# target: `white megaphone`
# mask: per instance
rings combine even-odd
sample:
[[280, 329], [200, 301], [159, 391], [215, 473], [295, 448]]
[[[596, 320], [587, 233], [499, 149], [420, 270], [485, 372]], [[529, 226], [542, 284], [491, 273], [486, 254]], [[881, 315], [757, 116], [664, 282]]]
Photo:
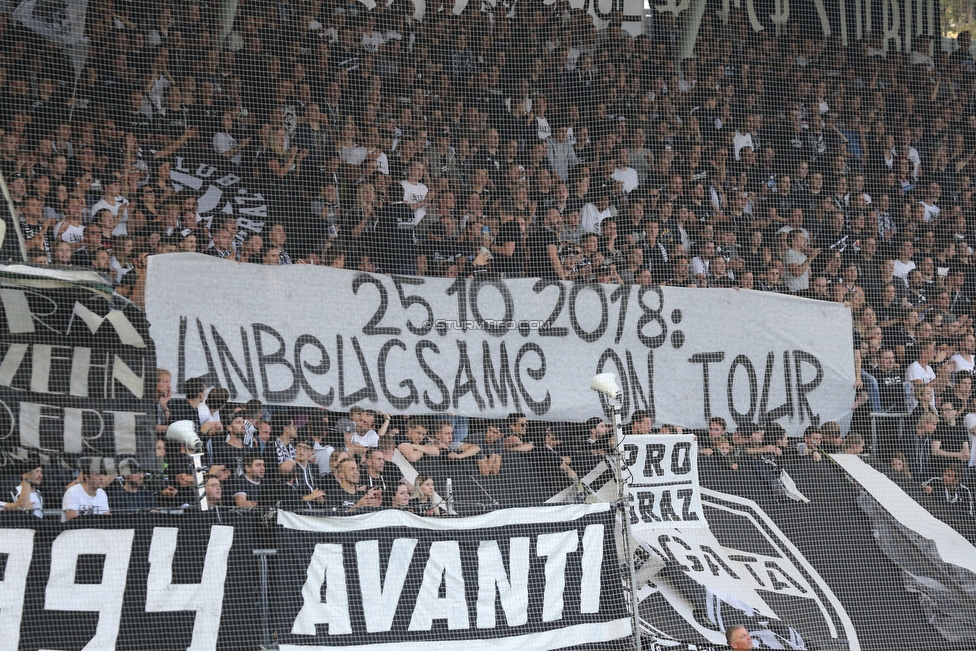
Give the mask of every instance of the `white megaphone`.
[[174, 422], [168, 426], [166, 436], [168, 440], [183, 444], [187, 449], [193, 461], [195, 483], [200, 503], [201, 510], [208, 511], [202, 467], [203, 444], [196, 432], [192, 421], [184, 420]]
[[186, 420], [174, 422], [168, 426], [166, 434], [168, 440], [184, 444], [188, 451], [198, 452], [202, 451], [203, 444], [196, 432], [192, 421]]
[[595, 391], [613, 400], [618, 400], [620, 396], [621, 391], [617, 383], [615, 373], [602, 373], [592, 377], [590, 388]]

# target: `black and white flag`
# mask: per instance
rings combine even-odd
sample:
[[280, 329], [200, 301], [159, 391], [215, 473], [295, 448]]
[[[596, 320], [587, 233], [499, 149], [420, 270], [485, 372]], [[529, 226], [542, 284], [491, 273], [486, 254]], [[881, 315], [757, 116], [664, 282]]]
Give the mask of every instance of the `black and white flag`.
[[76, 73], [76, 77], [80, 75], [87, 57], [89, 42], [84, 33], [88, 0], [24, 0], [12, 13], [13, 18], [32, 31], [49, 40], [64, 46]]

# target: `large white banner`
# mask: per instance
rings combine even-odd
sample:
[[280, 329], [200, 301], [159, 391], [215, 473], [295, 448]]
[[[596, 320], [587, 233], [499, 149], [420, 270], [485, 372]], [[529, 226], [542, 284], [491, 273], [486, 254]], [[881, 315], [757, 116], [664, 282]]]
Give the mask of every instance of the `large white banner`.
[[602, 397], [588, 388], [593, 374], [616, 372], [622, 389], [624, 417], [637, 409], [651, 409], [656, 421], [704, 428], [710, 416], [724, 416], [730, 424], [776, 420], [790, 432], [799, 432], [811, 423], [844, 418], [853, 402], [854, 374], [850, 312], [840, 305], [751, 291], [686, 289], [654, 286], [621, 286], [525, 279], [453, 279], [383, 276], [322, 267], [244, 265], [198, 254], [151, 256], [146, 301], [159, 366], [172, 371], [178, 388], [188, 377], [207, 376], [208, 384], [226, 386], [235, 402], [255, 398], [270, 404], [320, 406], [344, 411], [354, 404], [400, 413], [435, 413], [497, 418], [519, 410], [537, 419], [578, 420], [610, 413]]

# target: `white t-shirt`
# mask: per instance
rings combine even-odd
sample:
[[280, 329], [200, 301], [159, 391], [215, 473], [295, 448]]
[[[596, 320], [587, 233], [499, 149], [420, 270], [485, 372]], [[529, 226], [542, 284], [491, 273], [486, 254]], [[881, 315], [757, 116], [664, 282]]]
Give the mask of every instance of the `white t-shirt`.
[[910, 271], [914, 270], [916, 266], [915, 262], [911, 260], [907, 263], [903, 263], [895, 258], [894, 263], [894, 268], [893, 275], [907, 281], [907, 277]]
[[974, 368], [976, 365], [976, 355], [972, 361], [967, 361], [962, 355], [957, 353], [948, 360], [955, 363], [955, 371], [967, 371], [973, 374]]
[[637, 171], [631, 167], [624, 168], [626, 169], [616, 168], [610, 178], [623, 184], [623, 193], [628, 194], [639, 186], [639, 177]]
[[358, 432], [353, 434], [350, 438], [350, 443], [360, 445], [369, 448], [378, 447], [379, 441], [379, 437], [375, 430], [371, 429], [361, 435]]
[[[35, 491], [30, 494], [30, 501], [34, 515], [39, 518], [43, 518], [43, 500], [40, 494]], [[13, 492], [11, 501], [15, 503], [20, 497], [22, 493], [22, 488], [20, 484], [18, 484]], [[1, 509], [4, 503], [0, 501], [0, 507]]]
[[112, 232], [112, 236], [128, 235], [127, 231], [128, 211], [129, 201], [121, 196], [115, 197], [115, 205], [110, 205], [103, 199], [91, 207], [91, 214], [94, 220], [100, 210], [108, 209], [118, 221]]
[[317, 440], [314, 444], [313, 449], [315, 457], [315, 461], [319, 469], [320, 475], [324, 475], [331, 474], [331, 468], [329, 464], [329, 460], [331, 456], [335, 451], [334, 447], [330, 445], [322, 446]]
[[537, 137], [541, 140], [547, 140], [552, 135], [551, 128], [547, 119], [545, 118], [536, 116], [537, 132]]
[[[936, 379], [936, 375], [930, 366], [922, 367], [917, 360], [907, 367], [905, 374], [906, 383], [909, 385], [914, 384], [914, 380], [921, 380], [926, 385]], [[918, 402], [912, 393], [909, 391], [906, 397], [906, 401], [909, 412], [912, 412], [918, 406]], [[936, 407], [934, 394], [932, 400], [932, 406]]]
[[609, 206], [606, 210], [600, 211], [595, 203], [586, 203], [580, 211], [580, 223], [583, 229], [587, 232], [601, 234], [601, 224], [603, 220], [613, 216]]
[[102, 515], [110, 513], [109, 504], [105, 491], [99, 488], [94, 496], [89, 495], [85, 490], [81, 483], [71, 486], [63, 495], [61, 522], [67, 522], [66, 514], [68, 510], [76, 511], [81, 515]]
[[[429, 190], [427, 186], [423, 183], [413, 184], [406, 180], [402, 180], [400, 183], [404, 190], [403, 201], [412, 204], [419, 203], [425, 199]], [[426, 206], [415, 209], [414, 216], [414, 225], [419, 224], [426, 214]]]
[[740, 161], [740, 153], [741, 149], [747, 146], [751, 149], [754, 149], [753, 142], [751, 134], [747, 133], [743, 134], [736, 130], [734, 137], [734, 157], [736, 161]]
[[974, 434], [973, 429], [976, 428], [976, 413], [967, 413], [964, 419], [964, 424], [968, 432], [971, 455], [968, 463], [969, 467], [976, 467], [976, 434]]

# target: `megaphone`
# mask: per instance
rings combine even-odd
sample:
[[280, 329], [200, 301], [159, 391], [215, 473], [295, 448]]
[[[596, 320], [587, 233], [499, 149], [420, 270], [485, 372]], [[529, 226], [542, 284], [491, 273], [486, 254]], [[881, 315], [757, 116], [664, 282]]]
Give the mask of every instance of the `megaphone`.
[[621, 391], [617, 383], [615, 373], [602, 373], [592, 377], [590, 388], [595, 391], [606, 396], [611, 399], [618, 400], [620, 396]]
[[168, 440], [178, 442], [184, 444], [188, 450], [192, 450], [195, 452], [201, 452], [203, 448], [203, 444], [196, 432], [192, 421], [186, 420], [174, 422], [167, 427], [166, 437]]

